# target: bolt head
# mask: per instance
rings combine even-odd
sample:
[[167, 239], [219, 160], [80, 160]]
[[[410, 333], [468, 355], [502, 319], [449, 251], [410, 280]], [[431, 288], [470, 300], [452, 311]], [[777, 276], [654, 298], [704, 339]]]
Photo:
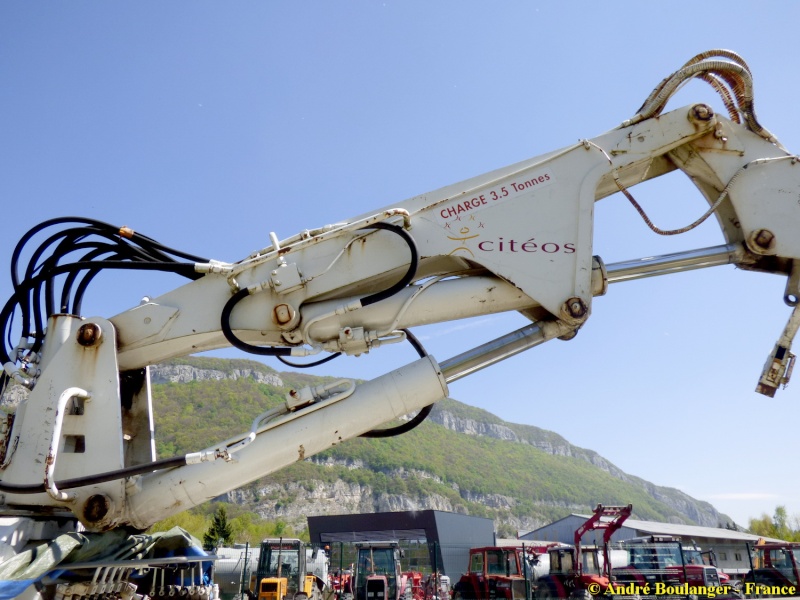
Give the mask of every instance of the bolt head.
[[90, 347], [97, 344], [101, 341], [102, 333], [100, 326], [94, 323], [86, 323], [79, 328], [77, 334], [77, 343], [85, 347]]
[[692, 114], [695, 119], [702, 121], [708, 121], [713, 118], [714, 114], [713, 110], [710, 106], [703, 104], [698, 104], [692, 107]]

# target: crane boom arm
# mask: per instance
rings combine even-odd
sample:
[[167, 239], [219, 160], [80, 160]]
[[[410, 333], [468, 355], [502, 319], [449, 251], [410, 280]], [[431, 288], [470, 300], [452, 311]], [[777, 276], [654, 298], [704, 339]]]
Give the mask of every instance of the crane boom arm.
[[[418, 411], [447, 396], [448, 383], [553, 338], [570, 339], [590, 316], [593, 296], [604, 294], [609, 283], [722, 264], [788, 276], [784, 300], [794, 312], [768, 360], [757, 389], [769, 395], [788, 380], [793, 359], [789, 346], [799, 323], [800, 243], [796, 234], [800, 219], [800, 165], [754, 117], [748, 69], [734, 54], [721, 51], [723, 61], [700, 55], [662, 82], [632, 119], [599, 136], [333, 225], [307, 230], [282, 241], [272, 233], [271, 245], [231, 264], [176, 252], [126, 228], [118, 230], [87, 220], [53, 235], [34, 252], [30, 267], [19, 277], [15, 265], [26, 242], [45, 228], [67, 221], [47, 222], [24, 237], [12, 258], [15, 293], [0, 315], [6, 328], [16, 310], [22, 314], [23, 334], [18, 346], [3, 351], [4, 376], [31, 389], [14, 418], [5, 418], [0, 457], [0, 490], [8, 507], [41, 507], [43, 514], [59, 510], [76, 515], [91, 531], [126, 526], [140, 529], [401, 416]], [[251, 430], [187, 455], [156, 460], [147, 366], [170, 358], [230, 346], [261, 356], [325, 358], [341, 354], [358, 355], [407, 339], [409, 327], [513, 310], [530, 318], [530, 325], [439, 363], [420, 348], [420, 359], [364, 385], [346, 381], [291, 392], [284, 405], [255, 417]], [[697, 225], [666, 233], [651, 224], [629, 191], [637, 184], [676, 170], [683, 171], [697, 187], [720, 226], [726, 243], [718, 247], [608, 266], [592, 252], [594, 203], [616, 192], [625, 194], [656, 233], [678, 234]], [[78, 297], [99, 269], [128, 267], [173, 271], [191, 282], [108, 319], [80, 316]], [[718, 115], [707, 104], [695, 104], [664, 113], [663, 106], [681, 83], [692, 77], [709, 78], [721, 93], [729, 118]], [[65, 276], [60, 299], [55, 293], [55, 278]], [[72, 253], [81, 255], [72, 263], [60, 262]]]

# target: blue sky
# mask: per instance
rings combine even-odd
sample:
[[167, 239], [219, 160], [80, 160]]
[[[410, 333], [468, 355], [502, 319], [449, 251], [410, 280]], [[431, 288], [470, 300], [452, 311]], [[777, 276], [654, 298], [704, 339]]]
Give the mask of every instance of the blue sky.
[[[173, 247], [225, 261], [235, 261], [269, 244], [269, 231], [283, 239], [303, 229], [339, 221], [600, 134], [631, 116], [656, 84], [701, 50], [729, 48], [744, 56], [754, 73], [758, 116], [791, 152], [800, 149], [795, 41], [800, 5], [790, 2], [638, 3], [418, 1], [394, 2], [197, 2], [5, 2], [0, 5], [0, 258], [7, 261], [18, 238], [33, 225], [55, 216], [76, 215], [127, 225]], [[800, 381], [770, 400], [753, 392], [761, 367], [788, 318], [782, 278], [722, 268], [616, 285], [594, 302], [592, 318], [572, 342], [555, 341], [451, 385], [451, 396], [510, 420], [556, 431], [576, 445], [595, 450], [629, 473], [709, 501], [741, 523], [784, 504], [791, 515], [800, 514], [800, 486], [793, 463], [799, 453]], [[668, 241], [651, 234], [619, 194], [597, 206], [594, 250], [606, 263], [722, 243], [715, 222]], [[174, 278], [148, 275], [98, 277], [84, 304], [85, 313], [111, 316], [182, 283]], [[520, 316], [510, 314], [421, 328], [417, 333], [441, 361], [524, 324]], [[667, 176], [634, 189], [658, 226], [684, 226], [706, 209], [697, 192], [678, 176]], [[369, 379], [413, 359], [410, 348], [388, 348], [363, 357], [334, 360], [318, 372]], [[691, 83], [669, 107], [703, 101], [719, 106], [708, 87]], [[0, 280], [0, 294], [11, 295], [8, 276]]]

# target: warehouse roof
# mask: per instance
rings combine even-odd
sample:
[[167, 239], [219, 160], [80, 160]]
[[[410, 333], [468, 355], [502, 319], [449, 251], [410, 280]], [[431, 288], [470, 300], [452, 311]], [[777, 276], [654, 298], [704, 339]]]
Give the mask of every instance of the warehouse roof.
[[[668, 535], [685, 538], [702, 538], [721, 539], [755, 543], [761, 536], [741, 531], [721, 528], [638, 520], [628, 518], [621, 527], [636, 530], [639, 534]], [[537, 533], [551, 525], [547, 525], [520, 537], [527, 539], [537, 539]], [[573, 514], [554, 523], [570, 518], [589, 519], [590, 515]], [[768, 541], [783, 541], [773, 538], [762, 538]]]

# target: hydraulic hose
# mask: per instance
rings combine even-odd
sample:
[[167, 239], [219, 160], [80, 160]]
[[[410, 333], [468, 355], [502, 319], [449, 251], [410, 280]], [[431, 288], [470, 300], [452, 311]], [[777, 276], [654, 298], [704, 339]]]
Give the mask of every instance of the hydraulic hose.
[[[358, 301], [362, 307], [375, 303], [392, 296], [404, 288], [414, 279], [418, 267], [419, 257], [415, 242], [411, 236], [401, 227], [386, 223], [376, 223], [362, 229], [381, 229], [389, 231], [399, 236], [406, 242], [411, 254], [409, 268], [400, 280], [385, 290], [363, 297]], [[292, 347], [282, 347], [278, 348], [257, 346], [243, 341], [235, 335], [230, 324], [230, 319], [233, 309], [238, 303], [251, 294], [249, 288], [242, 288], [227, 301], [221, 313], [221, 329], [225, 338], [237, 349], [253, 354], [265, 356], [285, 357], [292, 355]], [[317, 366], [342, 354], [336, 353], [306, 366]], [[301, 367], [284, 361], [287, 365]]]
[[[401, 425], [391, 428], [372, 430], [364, 433], [359, 437], [370, 438], [387, 438], [403, 434], [412, 430], [422, 423], [429, 415], [433, 407], [433, 403], [421, 409], [412, 419]], [[421, 343], [408, 329], [404, 329], [407, 339], [417, 351], [421, 359], [429, 355], [424, 348]]]
[[[59, 490], [69, 489], [108, 482], [160, 470], [178, 467], [188, 464], [186, 456], [178, 456], [116, 470], [94, 475], [55, 482]], [[0, 482], [0, 493], [31, 494], [44, 493], [46, 489], [44, 483], [38, 484], [11, 484]]]

